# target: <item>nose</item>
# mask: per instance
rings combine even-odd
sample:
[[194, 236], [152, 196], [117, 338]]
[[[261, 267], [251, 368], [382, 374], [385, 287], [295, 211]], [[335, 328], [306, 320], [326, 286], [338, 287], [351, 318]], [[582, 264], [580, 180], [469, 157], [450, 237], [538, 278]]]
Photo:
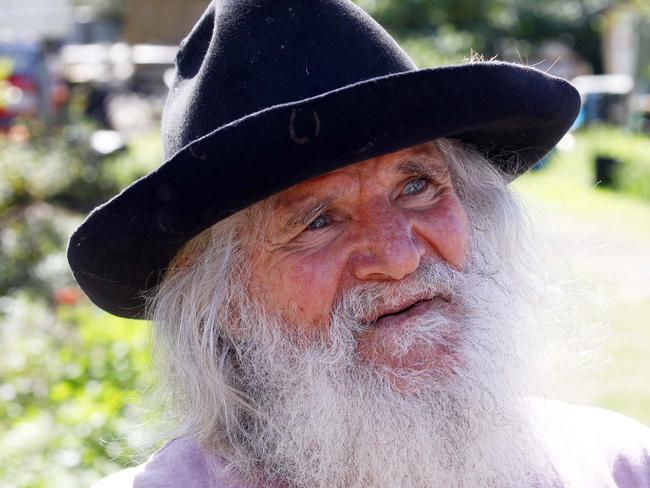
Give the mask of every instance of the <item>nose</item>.
[[421, 259], [425, 254], [425, 246], [415, 233], [412, 225], [407, 217], [397, 209], [383, 209], [380, 214], [376, 213], [358, 225], [357, 244], [353, 253], [350, 258], [353, 273], [358, 280], [400, 280], [417, 269]]

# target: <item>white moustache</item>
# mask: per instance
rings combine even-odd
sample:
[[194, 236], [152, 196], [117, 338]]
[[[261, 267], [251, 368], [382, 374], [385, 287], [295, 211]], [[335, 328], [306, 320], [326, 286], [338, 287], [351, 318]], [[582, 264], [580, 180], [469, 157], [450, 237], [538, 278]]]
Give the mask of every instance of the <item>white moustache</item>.
[[374, 324], [379, 317], [402, 311], [422, 301], [428, 301], [437, 298], [461, 308], [467, 285], [465, 274], [442, 262], [426, 261], [414, 272], [398, 282], [375, 282], [359, 286], [347, 291], [336, 300], [331, 316], [331, 323], [335, 317], [357, 325], [360, 332]]

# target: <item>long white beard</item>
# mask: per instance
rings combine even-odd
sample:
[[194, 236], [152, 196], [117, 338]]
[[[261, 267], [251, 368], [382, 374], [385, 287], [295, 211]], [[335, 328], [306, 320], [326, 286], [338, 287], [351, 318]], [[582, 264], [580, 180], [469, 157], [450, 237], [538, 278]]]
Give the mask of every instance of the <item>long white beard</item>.
[[[307, 346], [287, 337], [285, 323], [258, 311], [243, 319], [249, 341], [237, 348], [240, 387], [248, 396], [252, 409], [240, 419], [242, 436], [235, 467], [246, 472], [261, 472], [264, 478], [280, 479], [290, 486], [322, 488], [381, 487], [515, 487], [544, 486], [549, 471], [529, 427], [523, 393], [529, 370], [518, 354], [526, 347], [519, 340], [517, 313], [511, 304], [513, 285], [482, 269], [474, 258], [463, 274], [443, 264], [427, 263], [407, 279], [397, 284], [374, 284], [342, 297], [332, 317], [328, 334]], [[366, 328], [355, 319], [380, 306], [417, 296], [425, 291], [452, 297], [451, 305], [436, 308], [397, 336], [387, 337], [385, 347], [408, 349], [423, 344], [442, 350], [442, 364], [423, 368], [394, 369], [359, 359], [357, 337]]]

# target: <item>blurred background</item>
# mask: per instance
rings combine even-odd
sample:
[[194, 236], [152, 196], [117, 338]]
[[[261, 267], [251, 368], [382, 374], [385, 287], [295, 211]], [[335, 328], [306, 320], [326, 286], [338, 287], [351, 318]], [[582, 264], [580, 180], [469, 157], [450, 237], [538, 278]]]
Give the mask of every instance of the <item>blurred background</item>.
[[[0, 0], [0, 487], [87, 487], [104, 475], [137, 461], [142, 447], [147, 446], [146, 419], [140, 399], [152, 381], [147, 344], [147, 324], [112, 317], [93, 307], [74, 283], [65, 258], [66, 239], [87, 212], [160, 163], [159, 122], [178, 44], [205, 8], [208, 0]], [[514, 184], [530, 206], [531, 217], [545, 232], [546, 251], [565, 265], [562, 278], [577, 290], [595, 290], [579, 312], [586, 320], [612, 324], [599, 356], [582, 372], [570, 372], [548, 395], [608, 407], [650, 424], [650, 97], [650, 6], [647, 1], [577, 0], [357, 0], [396, 37], [421, 68], [460, 62], [474, 54], [527, 64], [573, 81], [581, 92], [583, 107], [575, 126], [550, 155]]]

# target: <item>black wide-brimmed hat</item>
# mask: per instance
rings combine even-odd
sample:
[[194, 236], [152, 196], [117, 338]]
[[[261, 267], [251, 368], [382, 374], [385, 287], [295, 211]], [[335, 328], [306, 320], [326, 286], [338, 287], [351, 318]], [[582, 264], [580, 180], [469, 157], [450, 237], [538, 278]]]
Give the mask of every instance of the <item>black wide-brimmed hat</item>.
[[348, 0], [214, 0], [180, 47], [176, 67], [176, 77], [165, 107], [163, 119], [164, 164], [91, 213], [70, 239], [68, 258], [76, 280], [95, 304], [114, 315], [133, 318], [144, 317], [144, 294], [159, 283], [170, 260], [188, 240], [219, 221], [248, 206], [300, 182], [341, 167], [441, 137], [454, 138], [477, 147], [514, 179], [546, 154], [570, 127], [580, 107], [579, 95], [569, 83], [532, 68], [506, 63], [473, 63], [418, 70], [408, 56], [374, 20]]

